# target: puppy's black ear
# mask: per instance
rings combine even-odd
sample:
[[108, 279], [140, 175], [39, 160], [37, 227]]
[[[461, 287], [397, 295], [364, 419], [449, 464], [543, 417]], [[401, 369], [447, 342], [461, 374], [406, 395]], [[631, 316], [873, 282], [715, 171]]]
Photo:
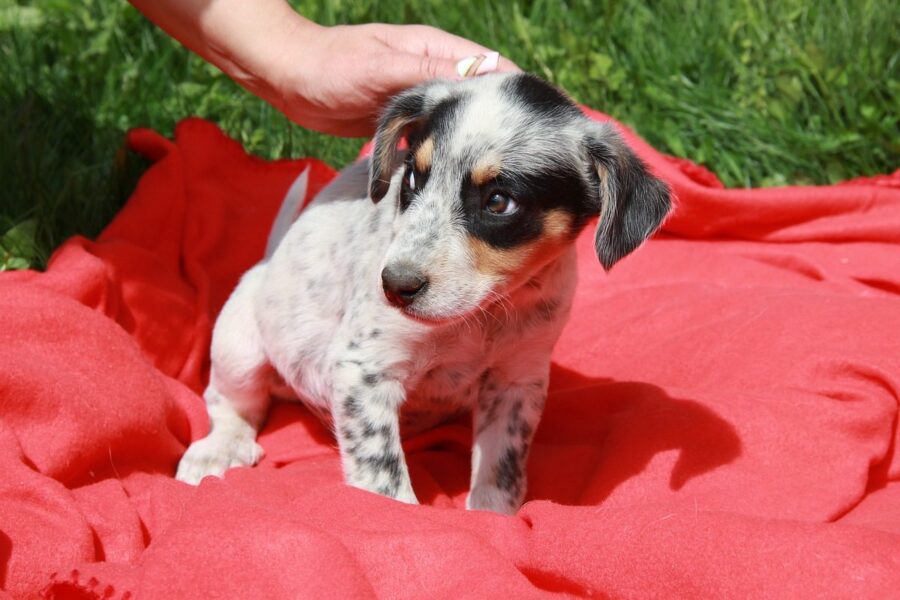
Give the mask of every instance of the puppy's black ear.
[[634, 250], [655, 232], [671, 209], [672, 203], [668, 186], [648, 172], [645, 165], [622, 140], [609, 123], [591, 127], [591, 131], [586, 137], [585, 142], [599, 180], [600, 218], [595, 239], [596, 252], [603, 267], [608, 270], [622, 258]]
[[380, 118], [375, 136], [370, 170], [369, 189], [371, 199], [376, 203], [382, 199], [389, 189], [394, 157], [399, 140], [410, 126], [425, 117], [428, 86], [419, 86], [397, 95], [390, 100]]

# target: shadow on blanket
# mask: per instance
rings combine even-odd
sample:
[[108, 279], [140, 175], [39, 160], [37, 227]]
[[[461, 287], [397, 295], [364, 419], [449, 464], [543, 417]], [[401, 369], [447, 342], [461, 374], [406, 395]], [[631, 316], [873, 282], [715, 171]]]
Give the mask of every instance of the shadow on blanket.
[[[592, 378], [554, 363], [551, 369], [551, 381], [547, 409], [536, 436], [530, 462], [528, 500], [545, 499], [568, 505], [599, 505], [617, 488], [642, 473], [658, 454], [677, 451], [668, 479], [668, 487], [676, 492], [692, 479], [734, 461], [741, 455], [741, 441], [734, 427], [712, 410], [694, 401], [672, 397], [655, 385], [637, 382], [618, 382], [603, 378]], [[464, 417], [407, 440], [405, 444], [415, 489], [422, 504], [442, 504], [441, 498], [462, 499], [468, 491], [471, 454], [471, 423]], [[276, 403], [260, 438], [268, 453], [262, 465], [279, 468], [310, 457], [309, 446], [297, 444], [298, 439], [311, 441], [316, 451], [336, 452], [336, 443], [329, 429], [302, 405], [290, 403]]]
[[[671, 451], [678, 453], [669, 477], [670, 490], [679, 490], [693, 478], [734, 461], [741, 453], [741, 441], [734, 427], [710, 409], [694, 401], [672, 397], [655, 385], [638, 382], [619, 382], [601, 378], [590, 378], [554, 363], [551, 372], [551, 389], [545, 414], [536, 436], [532, 459], [529, 499], [547, 499], [570, 505], [598, 505], [618, 487], [641, 473], [658, 454]], [[582, 473], [560, 468], [565, 465], [578, 466]]]
[[4, 557], [4, 559], [0, 561], [0, 588], [4, 588], [6, 579], [8, 558], [11, 554], [12, 544], [10, 538], [0, 530], [0, 557]]

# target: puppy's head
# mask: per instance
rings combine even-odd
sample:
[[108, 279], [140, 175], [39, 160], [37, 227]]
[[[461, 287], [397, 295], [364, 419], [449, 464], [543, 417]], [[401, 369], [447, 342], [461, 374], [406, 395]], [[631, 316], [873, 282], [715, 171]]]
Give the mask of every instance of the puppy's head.
[[[654, 178], [609, 125], [592, 122], [560, 91], [532, 75], [503, 74], [456, 82], [432, 82], [407, 91], [392, 99], [379, 123], [371, 165], [370, 196], [374, 202], [387, 201], [397, 204], [393, 239], [383, 263], [382, 278], [387, 299], [415, 318], [439, 322], [463, 316], [521, 285], [569, 246], [591, 217], [600, 216], [595, 241], [598, 258], [606, 270], [642, 243], [657, 229], [672, 205], [666, 185]], [[398, 156], [397, 142], [405, 134], [410, 146]]]

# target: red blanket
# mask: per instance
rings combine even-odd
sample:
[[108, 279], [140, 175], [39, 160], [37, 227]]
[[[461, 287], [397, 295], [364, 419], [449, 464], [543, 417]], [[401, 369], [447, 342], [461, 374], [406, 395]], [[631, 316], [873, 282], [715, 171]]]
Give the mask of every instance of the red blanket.
[[579, 241], [581, 281], [571, 320], [555, 352], [550, 398], [531, 456], [529, 502], [513, 517], [464, 511], [472, 435], [465, 422], [450, 424], [406, 443], [413, 484], [425, 506], [410, 506], [343, 486], [334, 440], [301, 405], [278, 405], [260, 438], [267, 455], [256, 469], [237, 469], [194, 488], [173, 480], [175, 465], [188, 443], [208, 428], [200, 393], [207, 377], [210, 326], [240, 274], [261, 257], [271, 222], [286, 191], [303, 167], [310, 167], [311, 195], [334, 175], [319, 161], [259, 161], [204, 120], [187, 120], [178, 127], [174, 143], [146, 129], [130, 134], [131, 147], [155, 161], [124, 209], [96, 242], [74, 237], [56, 252], [46, 272], [0, 273], [0, 585], [15, 597], [84, 598], [506, 597], [527, 598], [559, 594], [605, 597], [897, 597], [900, 592], [900, 458], [896, 457], [900, 361], [900, 173], [835, 187], [726, 190], [700, 166], [665, 158], [631, 135], [628, 140], [678, 195], [678, 209], [661, 234], [605, 275], [592, 252], [590, 230]]

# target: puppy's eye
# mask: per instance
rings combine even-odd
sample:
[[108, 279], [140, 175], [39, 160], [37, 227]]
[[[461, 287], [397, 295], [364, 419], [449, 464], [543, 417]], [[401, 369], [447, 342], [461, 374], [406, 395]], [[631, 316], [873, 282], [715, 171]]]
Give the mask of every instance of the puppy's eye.
[[501, 193], [493, 193], [488, 198], [484, 206], [484, 210], [492, 214], [505, 216], [514, 214], [519, 208], [518, 203], [510, 197]]
[[412, 165], [407, 165], [407, 171], [405, 177], [405, 182], [411, 190], [416, 190], [416, 182], [414, 169]]

